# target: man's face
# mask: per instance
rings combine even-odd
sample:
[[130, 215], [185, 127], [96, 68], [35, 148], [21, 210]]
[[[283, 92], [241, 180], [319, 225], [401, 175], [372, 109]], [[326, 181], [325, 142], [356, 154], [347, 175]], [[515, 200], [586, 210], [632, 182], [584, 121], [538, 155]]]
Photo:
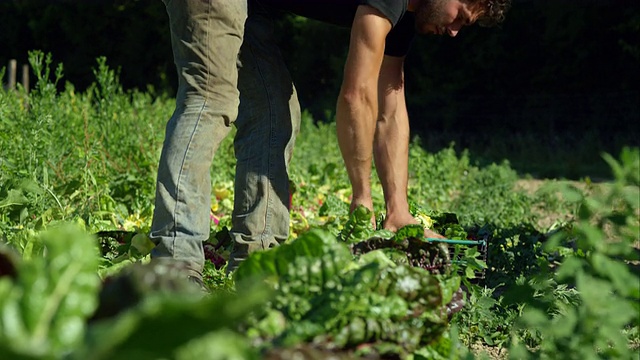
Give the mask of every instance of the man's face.
[[456, 36], [460, 29], [464, 26], [473, 24], [480, 14], [479, 7], [473, 8], [466, 2], [459, 0], [420, 0], [416, 9], [416, 32], [423, 34], [431, 34], [442, 35], [447, 34], [452, 37]]

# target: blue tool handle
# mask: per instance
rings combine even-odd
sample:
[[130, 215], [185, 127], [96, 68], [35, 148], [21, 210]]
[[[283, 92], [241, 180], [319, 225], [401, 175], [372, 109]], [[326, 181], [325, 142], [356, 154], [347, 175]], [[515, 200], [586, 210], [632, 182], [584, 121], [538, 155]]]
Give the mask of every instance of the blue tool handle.
[[453, 244], [466, 245], [470, 245], [485, 244], [485, 240], [459, 240], [449, 239], [431, 238], [427, 238], [425, 239], [429, 242], [439, 242]]

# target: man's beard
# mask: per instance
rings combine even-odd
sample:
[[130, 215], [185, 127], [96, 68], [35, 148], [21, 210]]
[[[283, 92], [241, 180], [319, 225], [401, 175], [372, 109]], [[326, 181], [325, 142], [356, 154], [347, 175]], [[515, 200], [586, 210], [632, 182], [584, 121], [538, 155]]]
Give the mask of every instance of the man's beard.
[[441, 26], [444, 18], [446, 16], [444, 12], [445, 6], [450, 0], [421, 0], [415, 12], [415, 27], [417, 32], [422, 34], [431, 33], [434, 31], [436, 26]]

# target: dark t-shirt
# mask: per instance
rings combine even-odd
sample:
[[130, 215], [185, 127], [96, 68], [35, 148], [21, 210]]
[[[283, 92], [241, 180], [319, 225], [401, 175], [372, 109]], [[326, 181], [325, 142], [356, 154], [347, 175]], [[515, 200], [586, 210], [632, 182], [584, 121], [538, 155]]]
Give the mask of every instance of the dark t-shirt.
[[351, 26], [358, 6], [364, 4], [374, 7], [388, 18], [393, 27], [386, 39], [385, 54], [392, 56], [405, 56], [415, 35], [415, 20], [413, 12], [407, 12], [408, 0], [254, 0], [254, 1], [278, 10], [290, 12], [305, 17], [346, 27]]

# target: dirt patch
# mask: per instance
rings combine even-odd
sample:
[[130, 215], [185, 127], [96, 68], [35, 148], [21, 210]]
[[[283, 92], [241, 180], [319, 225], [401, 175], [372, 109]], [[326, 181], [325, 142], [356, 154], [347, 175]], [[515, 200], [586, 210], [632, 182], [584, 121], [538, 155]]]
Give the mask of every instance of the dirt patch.
[[[539, 195], [544, 191], [544, 197], [540, 197], [541, 200], [532, 208], [532, 212], [536, 215], [537, 219], [536, 228], [543, 232], [551, 228], [554, 224], [570, 222], [573, 218], [573, 213], [572, 209], [563, 204], [563, 197], [559, 190], [561, 186], [567, 183], [551, 180], [526, 179], [521, 179], [516, 182], [514, 190], [523, 192], [531, 196]], [[575, 186], [580, 189], [584, 189], [588, 186], [583, 183], [575, 182], [567, 182]]]
[[485, 344], [479, 343], [473, 344], [471, 348], [472, 353], [477, 357], [482, 359], [483, 354], [487, 358], [494, 360], [504, 360], [508, 358], [508, 352], [506, 348], [494, 347], [488, 346]]
[[611, 186], [611, 183], [605, 182], [576, 181], [548, 179], [550, 180], [531, 179], [521, 179], [516, 182], [515, 187], [515, 191], [521, 191], [531, 196], [537, 197], [538, 202], [532, 210], [538, 218], [537, 228], [542, 231], [548, 230], [551, 226], [559, 222], [565, 223], [574, 220], [574, 213], [577, 209], [571, 204], [567, 202], [560, 190], [564, 187], [573, 187], [580, 191], [586, 196], [604, 192]]
[[576, 181], [566, 180], [544, 179], [545, 180], [537, 179], [521, 179], [516, 182], [516, 189], [522, 190], [530, 194], [535, 194], [536, 192], [544, 187], [568, 185], [573, 186], [587, 194], [591, 194], [596, 191], [601, 190], [610, 185], [608, 182], [596, 182]]
[[548, 180], [530, 179], [521, 179], [517, 181], [515, 186], [517, 190], [523, 191], [530, 195], [535, 194], [543, 185], [548, 183]]

